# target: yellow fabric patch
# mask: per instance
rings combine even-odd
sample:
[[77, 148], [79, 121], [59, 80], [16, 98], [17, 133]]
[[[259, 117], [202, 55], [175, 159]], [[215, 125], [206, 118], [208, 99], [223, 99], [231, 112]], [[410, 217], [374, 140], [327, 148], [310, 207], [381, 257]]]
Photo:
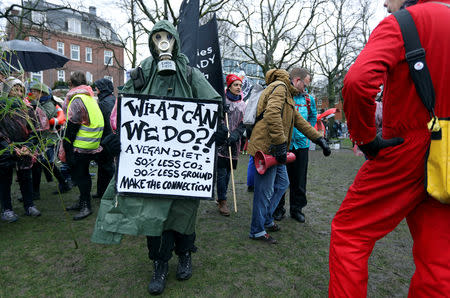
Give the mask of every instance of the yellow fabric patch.
[[[441, 202], [446, 204], [450, 204], [450, 148], [449, 135], [450, 121], [439, 119], [439, 125], [441, 129], [441, 139], [433, 138], [433, 133], [427, 163], [427, 191], [429, 195]], [[433, 128], [434, 134], [436, 132]]]

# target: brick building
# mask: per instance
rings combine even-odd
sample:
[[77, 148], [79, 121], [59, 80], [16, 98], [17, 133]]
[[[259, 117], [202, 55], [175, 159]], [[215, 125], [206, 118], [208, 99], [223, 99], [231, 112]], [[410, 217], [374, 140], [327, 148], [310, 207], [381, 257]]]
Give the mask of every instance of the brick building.
[[[332, 107], [329, 106], [329, 101], [327, 97], [325, 96], [318, 96], [320, 97], [315, 97], [316, 103], [317, 113], [320, 114], [322, 109], [324, 111]], [[343, 116], [343, 105], [342, 101], [339, 101], [339, 102], [335, 104], [334, 108], [337, 108], [337, 111], [334, 116], [335, 120], [339, 120], [342, 121], [344, 117]]]
[[16, 11], [16, 15], [13, 19], [13, 24], [7, 24], [7, 35], [9, 39], [14, 39], [20, 36], [29, 41], [39, 42], [56, 50], [70, 59], [62, 68], [46, 70], [40, 72], [26, 74], [30, 78], [39, 80], [52, 87], [59, 81], [68, 82], [72, 71], [83, 71], [86, 75], [87, 80], [91, 83], [103, 77], [108, 78], [117, 86], [124, 84], [124, 48], [109, 23], [96, 16], [96, 7], [90, 6], [89, 13], [61, 7], [44, 1], [31, 1], [24, 4], [29, 10]]

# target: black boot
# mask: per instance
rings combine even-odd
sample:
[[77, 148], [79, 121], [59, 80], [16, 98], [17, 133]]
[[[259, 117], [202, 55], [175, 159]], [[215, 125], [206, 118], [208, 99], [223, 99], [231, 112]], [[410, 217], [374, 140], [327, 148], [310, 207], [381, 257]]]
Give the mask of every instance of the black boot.
[[168, 273], [168, 262], [166, 262], [159, 260], [155, 260], [154, 263], [154, 272], [150, 283], [148, 286], [148, 290], [150, 294], [154, 295], [158, 295], [162, 293], [164, 291]]
[[185, 280], [189, 279], [192, 275], [192, 269], [191, 252], [189, 251], [185, 253], [180, 255], [179, 254], [179, 259], [177, 268], [176, 277], [179, 280]]
[[279, 221], [280, 221], [285, 217], [286, 209], [283, 207], [279, 208], [278, 208], [274, 211], [273, 216], [274, 220]]
[[75, 203], [70, 206], [66, 207], [67, 212], [68, 211], [71, 211], [76, 210], [74, 211], [79, 211], [81, 210], [80, 203], [79, 201]]
[[66, 180], [64, 181], [58, 185], [59, 190], [61, 193], [65, 193], [69, 191], [73, 188], [72, 182], [70, 180]]
[[91, 214], [92, 214], [92, 211], [89, 205], [91, 205], [87, 202], [84, 201], [80, 203], [80, 208], [81, 206], [80, 212], [73, 217], [73, 220], [80, 220], [85, 218]]
[[305, 221], [305, 215], [303, 214], [301, 209], [299, 210], [295, 210], [291, 211], [291, 218], [295, 219], [296, 220], [301, 223], [304, 223]]

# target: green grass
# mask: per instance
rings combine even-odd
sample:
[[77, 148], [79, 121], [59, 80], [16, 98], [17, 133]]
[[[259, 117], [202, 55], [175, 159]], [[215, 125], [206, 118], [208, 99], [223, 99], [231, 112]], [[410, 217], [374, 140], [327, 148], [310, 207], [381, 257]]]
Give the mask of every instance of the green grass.
[[[305, 224], [300, 224], [288, 217], [280, 222], [281, 231], [272, 234], [280, 243], [272, 246], [248, 239], [253, 194], [247, 192], [246, 175], [248, 156], [241, 156], [235, 176], [238, 212], [227, 218], [219, 215], [215, 202], [202, 200], [198, 216], [196, 245], [200, 248], [193, 256], [194, 275], [189, 281], [180, 282], [175, 279], [176, 257], [169, 262], [169, 278], [163, 297], [326, 297], [328, 284], [328, 251], [331, 221], [358, 169], [365, 160], [361, 157], [355, 157], [350, 149], [342, 149], [334, 152], [329, 158], [324, 158], [320, 151], [311, 151], [308, 178], [308, 206], [304, 209], [307, 220]], [[41, 200], [35, 202], [43, 216], [36, 218], [23, 217], [23, 208], [17, 200], [18, 194], [17, 183], [14, 183], [13, 200], [14, 208], [20, 217], [18, 222], [10, 224], [0, 222], [0, 297], [146, 297], [148, 284], [153, 270], [151, 262], [148, 258], [145, 237], [125, 236], [120, 245], [100, 245], [89, 242], [100, 200], [92, 201], [95, 214], [82, 221], [75, 222], [63, 212], [58, 196], [50, 194], [57, 188], [55, 182], [47, 183], [42, 179]], [[368, 297], [407, 297], [409, 281], [414, 269], [411, 253], [412, 242], [406, 225], [403, 221], [391, 234], [377, 243], [369, 263]], [[61, 197], [67, 206], [76, 201], [79, 191], [75, 189]], [[75, 249], [70, 228], [71, 225], [79, 248]], [[231, 185], [229, 191], [229, 206], [233, 207]]]

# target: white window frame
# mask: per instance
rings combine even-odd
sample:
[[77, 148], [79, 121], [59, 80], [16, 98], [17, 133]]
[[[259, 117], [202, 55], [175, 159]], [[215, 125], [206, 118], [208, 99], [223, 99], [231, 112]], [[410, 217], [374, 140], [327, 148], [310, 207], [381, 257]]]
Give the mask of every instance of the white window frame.
[[29, 36], [29, 41], [32, 42], [42, 44], [42, 41], [38, 38], [34, 36]]
[[99, 26], [99, 35], [100, 39], [105, 40], [110, 40], [111, 38], [111, 30], [103, 26]]
[[81, 22], [79, 19], [73, 18], [68, 18], [68, 32], [79, 34], [81, 34]]
[[[113, 64], [114, 57], [113, 55], [113, 51], [109, 50], [104, 50], [104, 65], [112, 66]], [[108, 56], [107, 54], [108, 52]]]
[[[76, 61], [80, 61], [80, 46], [78, 45], [71, 44], [70, 59]], [[74, 53], [78, 53], [78, 57], [77, 58], [75, 57], [74, 59]]]
[[40, 72], [31, 72], [30, 75], [32, 81], [36, 81], [36, 80], [42, 83], [43, 81], [43, 71], [38, 71]]
[[64, 42], [57, 41], [57, 50], [60, 54], [64, 55]]
[[111, 76], [104, 76], [104, 78], [110, 80], [113, 84], [113, 77]]
[[63, 70], [59, 70], [58, 69], [57, 74], [58, 81], [63, 81], [64, 83], [65, 79], [65, 71]]
[[90, 63], [92, 63], [92, 48], [88, 47], [86, 47], [85, 50], [85, 62]]
[[86, 81], [90, 84], [94, 83], [93, 82], [93, 77], [92, 72], [91, 74], [88, 70], [86, 73]]
[[36, 25], [41, 25], [46, 24], [46, 14], [45, 12], [37, 11], [33, 11], [31, 12], [31, 16], [32, 22]]

